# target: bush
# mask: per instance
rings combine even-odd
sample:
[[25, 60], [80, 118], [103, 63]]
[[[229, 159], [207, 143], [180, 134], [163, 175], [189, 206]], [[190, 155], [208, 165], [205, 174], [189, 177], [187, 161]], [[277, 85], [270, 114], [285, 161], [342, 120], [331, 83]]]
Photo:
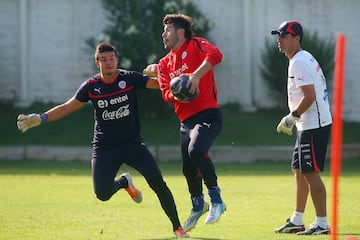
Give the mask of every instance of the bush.
[[[262, 76], [270, 96], [280, 108], [287, 107], [287, 74], [288, 60], [286, 56], [278, 50], [276, 40], [274, 39], [267, 39], [265, 42], [265, 46], [262, 52], [261, 57], [262, 62], [260, 67], [261, 75]], [[328, 88], [331, 87], [332, 77], [334, 66], [335, 42], [333, 38], [325, 39], [320, 39], [316, 33], [310, 33], [304, 32], [304, 37], [301, 44], [303, 49], [309, 51], [317, 60], [322, 68], [324, 74], [327, 79], [328, 84]]]
[[[202, 14], [190, 1], [176, 0], [113, 0], [102, 0], [103, 6], [107, 13], [107, 17], [110, 24], [99, 37], [90, 39], [88, 41], [92, 51], [98, 43], [106, 41], [115, 46], [119, 54], [119, 64], [121, 68], [139, 71], [141, 72], [148, 64], [157, 62], [163, 56], [167, 53], [163, 47], [161, 36], [163, 30], [162, 23], [162, 18], [168, 13], [181, 13], [186, 14], [192, 17], [194, 22], [194, 32], [199, 36], [205, 37], [212, 26], [212, 22], [205, 18]], [[162, 102], [160, 91], [142, 91], [139, 95], [139, 103], [142, 114], [155, 117], [160, 115], [170, 107]]]

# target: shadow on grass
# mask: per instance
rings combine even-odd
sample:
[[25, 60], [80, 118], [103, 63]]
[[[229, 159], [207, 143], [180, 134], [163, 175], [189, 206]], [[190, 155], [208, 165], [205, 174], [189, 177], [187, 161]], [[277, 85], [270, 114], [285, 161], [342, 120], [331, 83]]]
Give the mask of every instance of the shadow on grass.
[[348, 237], [353, 237], [360, 236], [360, 232], [358, 233], [341, 233], [337, 235]]
[[[191, 237], [187, 239], [203, 240], [221, 240], [223, 239], [217, 238], [205, 238], [197, 237], [193, 237], [189, 236]], [[171, 240], [175, 238], [162, 238], [156, 239], [153, 238], [149, 239], [141, 239], [144, 240]]]

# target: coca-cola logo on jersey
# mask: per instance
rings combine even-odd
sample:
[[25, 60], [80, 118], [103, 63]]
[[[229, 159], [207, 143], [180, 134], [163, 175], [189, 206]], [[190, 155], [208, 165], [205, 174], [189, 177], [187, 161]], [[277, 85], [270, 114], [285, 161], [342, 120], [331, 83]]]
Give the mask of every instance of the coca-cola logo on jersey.
[[102, 115], [103, 120], [111, 120], [120, 119], [126, 117], [130, 115], [129, 104], [126, 104], [128, 105], [122, 106], [118, 109], [114, 111], [111, 111], [105, 110]]

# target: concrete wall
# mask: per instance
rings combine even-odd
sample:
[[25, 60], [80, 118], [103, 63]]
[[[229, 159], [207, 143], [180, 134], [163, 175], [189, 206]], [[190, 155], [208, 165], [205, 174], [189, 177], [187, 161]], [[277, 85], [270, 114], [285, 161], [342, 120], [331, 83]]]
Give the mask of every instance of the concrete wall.
[[88, 49], [85, 41], [91, 37], [99, 36], [107, 22], [100, 1], [74, 0], [0, 0], [0, 49], [1, 53], [0, 66], [1, 75], [0, 80], [0, 86], [2, 90], [0, 94], [0, 99], [6, 99], [18, 101], [21, 106], [34, 101], [47, 102], [61, 102], [71, 97], [81, 82], [94, 73], [93, 49]]
[[210, 35], [224, 52], [225, 56], [223, 64], [219, 66], [216, 73], [219, 79], [219, 86], [220, 98], [223, 102], [232, 101], [239, 102], [245, 105], [268, 106], [272, 103], [268, 101], [259, 69], [261, 62], [260, 55], [265, 39], [273, 39], [269, 32], [286, 20], [295, 20], [301, 22], [305, 30], [317, 32], [321, 38], [336, 38], [337, 34], [344, 33], [347, 37], [344, 101], [344, 119], [360, 122], [360, 100], [357, 96], [360, 91], [360, 85], [356, 83], [360, 72], [358, 60], [360, 56], [360, 32], [354, 29], [358, 28], [357, 24], [360, 20], [360, 15], [356, 12], [360, 11], [360, 0], [346, 0], [342, 1], [330, 0], [300, 0], [296, 1], [280, 0], [238, 0], [213, 1], [211, 5], [209, 0], [197, 0], [196, 3], [216, 24]]
[[[212, 160], [215, 162], [227, 163], [232, 162], [250, 163], [259, 160], [282, 161], [290, 161], [293, 148], [292, 146], [215, 146], [209, 152]], [[0, 147], [0, 162], [2, 159], [7, 160], [35, 159], [42, 160], [57, 160], [61, 161], [72, 160], [91, 161], [91, 147], [47, 146], [18, 146], [16, 147]], [[179, 146], [161, 146], [153, 147], [149, 146], [150, 150], [158, 161], [163, 162], [180, 161], [181, 155]], [[343, 159], [357, 158], [360, 157], [360, 144], [342, 145], [342, 155]], [[327, 157], [330, 157], [331, 145], [328, 150]]]
[[[61, 102], [71, 97], [78, 86], [83, 80], [94, 73], [92, 50], [88, 49], [85, 43], [86, 39], [99, 36], [107, 23], [104, 11], [99, 0], [0, 0], [0, 52], [1, 56], [0, 61], [0, 99], [15, 102], [19, 105], [25, 105], [34, 101], [49, 102]], [[360, 70], [358, 66], [360, 39], [360, 32], [356, 31], [359, 20], [360, 0], [346, 0], [342, 1], [332, 0], [300, 0], [296, 1], [282, 0], [198, 0], [193, 2], [216, 24], [210, 36], [225, 54], [224, 62], [216, 70], [219, 87], [221, 103], [234, 102], [240, 103], [244, 108], [251, 109], [255, 106], [268, 107], [273, 104], [268, 100], [259, 71], [260, 56], [266, 38], [272, 38], [268, 32], [272, 29], [277, 28], [283, 20], [297, 20], [301, 22], [305, 30], [317, 31], [320, 36], [335, 38], [337, 33], [345, 33], [347, 37], [346, 67], [345, 74], [346, 78], [344, 104], [344, 116], [345, 120], [360, 121], [360, 102], [357, 97], [360, 90], [360, 86], [357, 82], [357, 78], [360, 74]]]
[[12, 1], [0, 0], [0, 7], [1, 11], [0, 18], [0, 82], [0, 99], [14, 100], [17, 93], [17, 89], [19, 88], [20, 78], [20, 39], [19, 6], [19, 1]]

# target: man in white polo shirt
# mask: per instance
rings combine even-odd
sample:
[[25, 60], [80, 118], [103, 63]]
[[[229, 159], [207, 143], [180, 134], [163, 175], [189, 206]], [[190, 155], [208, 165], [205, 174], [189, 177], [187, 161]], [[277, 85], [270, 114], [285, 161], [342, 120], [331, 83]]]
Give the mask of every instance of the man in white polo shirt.
[[[296, 185], [296, 196], [295, 209], [292, 215], [283, 226], [275, 229], [275, 233], [295, 233], [298, 235], [308, 235], [329, 234], [330, 230], [327, 219], [326, 211], [326, 188], [320, 176], [320, 172], [324, 171], [324, 165], [329, 138], [331, 130], [332, 119], [328, 99], [328, 91], [326, 85], [326, 81], [321, 68], [317, 61], [309, 52], [302, 49], [301, 44], [303, 36], [303, 30], [301, 24], [297, 22], [292, 21], [288, 22], [283, 22], [277, 30], [271, 31], [271, 34], [278, 35], [277, 39], [279, 51], [283, 53], [289, 59], [287, 88], [288, 90], [288, 105], [290, 113], [282, 118], [277, 127], [277, 132], [291, 135], [294, 124], [297, 130], [297, 137], [293, 153], [291, 165], [295, 177]], [[305, 230], [303, 217], [307, 199], [309, 192], [315, 209], [316, 215], [315, 221], [310, 225], [309, 229]]]

